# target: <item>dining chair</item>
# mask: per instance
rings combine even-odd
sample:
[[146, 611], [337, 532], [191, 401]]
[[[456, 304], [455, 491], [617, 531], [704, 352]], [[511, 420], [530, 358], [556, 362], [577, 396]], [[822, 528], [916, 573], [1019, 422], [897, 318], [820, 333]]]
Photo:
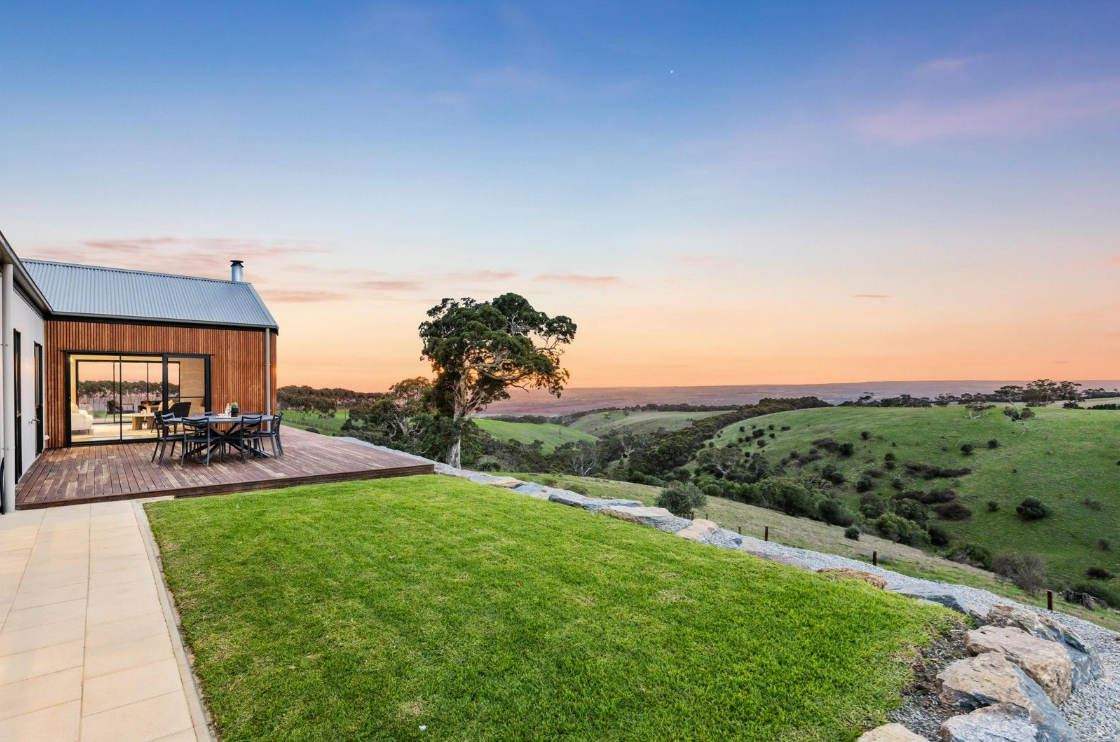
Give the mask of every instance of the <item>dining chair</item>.
[[171, 455], [174, 456], [175, 445], [182, 440], [182, 434], [177, 424], [172, 422], [176, 417], [171, 411], [156, 414], [155, 421], [157, 428], [157, 437], [151, 460], [154, 462], [158, 452], [160, 465], [162, 465], [167, 444], [171, 442]]
[[262, 415], [241, 415], [239, 424], [235, 430], [225, 437], [225, 441], [235, 446], [239, 449], [242, 461], [246, 459], [247, 451], [259, 450], [262, 438]]
[[283, 412], [276, 412], [269, 423], [267, 429], [262, 430], [262, 437], [269, 440], [272, 450], [273, 456], [283, 455], [283, 448], [280, 436], [280, 427], [282, 422]]
[[[214, 440], [208, 419], [202, 418], [185, 418], [182, 420], [183, 430], [182, 436], [183, 448], [180, 464], [185, 464], [186, 455], [192, 455], [197, 452], [205, 451], [205, 464], [209, 466]], [[223, 453], [219, 451], [219, 458]]]

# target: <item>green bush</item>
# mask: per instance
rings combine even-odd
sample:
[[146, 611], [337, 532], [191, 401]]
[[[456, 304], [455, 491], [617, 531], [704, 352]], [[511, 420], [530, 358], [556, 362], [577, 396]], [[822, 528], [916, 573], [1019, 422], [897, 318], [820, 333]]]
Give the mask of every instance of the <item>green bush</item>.
[[820, 500], [818, 507], [818, 517], [823, 521], [832, 525], [843, 526], [850, 526], [856, 522], [856, 516], [843, 503], [838, 500], [829, 497], [825, 497]]
[[854, 453], [854, 443], [846, 442], [839, 445], [839, 454], [843, 457], [851, 457]]
[[861, 438], [864, 440], [869, 440], [871, 437], [871, 433], [868, 431], [862, 431], [861, 434]]
[[980, 567], [990, 570], [992, 569], [993, 557], [992, 552], [987, 548], [978, 544], [962, 543], [952, 550], [948, 556], [955, 561]]
[[585, 485], [579, 484], [573, 484], [568, 487], [569, 490], [585, 496], [589, 494], [589, 489]]
[[874, 487], [874, 483], [870, 476], [864, 474], [856, 481], [856, 491], [861, 493], [870, 491]]
[[848, 527], [844, 531], [845, 538], [858, 541], [860, 537], [860, 529], [856, 525], [852, 525]]
[[800, 483], [784, 477], [771, 477], [753, 485], [757, 501], [764, 506], [784, 512], [790, 515], [805, 517], [817, 517], [819, 496]]
[[987, 447], [990, 449], [995, 449], [999, 447], [999, 442], [995, 439], [990, 439], [987, 443]]
[[706, 503], [706, 498], [703, 492], [692, 483], [673, 482], [669, 486], [662, 490], [657, 499], [656, 505], [666, 509], [680, 517], [691, 517], [694, 511]]
[[824, 479], [832, 484], [837, 485], [843, 484], [846, 480], [844, 473], [837, 467], [833, 464], [826, 464], [821, 471], [821, 475]]
[[927, 530], [931, 544], [938, 547], [943, 547], [948, 545], [951, 541], [951, 537], [948, 531], [941, 525], [935, 523], [927, 525]]
[[705, 485], [701, 488], [704, 495], [711, 497], [721, 497], [723, 494], [723, 489], [717, 483], [710, 483]]
[[865, 494], [860, 501], [860, 513], [868, 520], [872, 520], [882, 515], [887, 512], [887, 505], [885, 501], [877, 495], [871, 494]]
[[1111, 607], [1116, 609], [1120, 609], [1120, 592], [1115, 589], [1100, 582], [1082, 582], [1072, 585], [1070, 589], [1072, 592], [1083, 593], [1090, 595], [1106, 603]]
[[1086, 576], [1091, 579], [1100, 580], [1111, 580], [1115, 578], [1115, 574], [1105, 568], [1094, 566], [1092, 566], [1086, 569]]
[[987, 508], [989, 512], [998, 512], [1000, 509], [1000, 505], [997, 501], [991, 500], [987, 502]]
[[1092, 510], [1099, 511], [1104, 507], [1100, 501], [1093, 498], [1086, 498], [1083, 502], [1084, 505]]
[[923, 545], [929, 540], [926, 531], [918, 524], [894, 513], [886, 513], [873, 521], [874, 526], [881, 536], [893, 541], [909, 545], [918, 546]]
[[1017, 506], [1016, 511], [1021, 518], [1025, 520], [1037, 520], [1046, 517], [1050, 512], [1050, 507], [1038, 499], [1033, 497], [1028, 497]]
[[966, 456], [970, 456], [974, 452], [975, 448], [974, 444], [968, 443], [964, 443], [960, 448], [962, 454]]
[[1112, 547], [1112, 543], [1110, 539], [1106, 538], [1101, 538], [1097, 540], [1097, 545], [1100, 550], [1106, 552], [1111, 551]]
[[911, 521], [924, 525], [928, 520], [928, 512], [925, 506], [920, 502], [910, 499], [903, 499], [894, 501], [894, 512], [898, 515]]
[[1032, 595], [1038, 592], [1044, 586], [1046, 575], [1046, 566], [1044, 561], [1035, 555], [998, 554], [992, 560], [992, 570], [998, 574], [1008, 579], [1021, 589]]
[[936, 504], [933, 509], [939, 517], [945, 520], [956, 521], [961, 521], [968, 520], [972, 515], [971, 510], [965, 505], [958, 501]]

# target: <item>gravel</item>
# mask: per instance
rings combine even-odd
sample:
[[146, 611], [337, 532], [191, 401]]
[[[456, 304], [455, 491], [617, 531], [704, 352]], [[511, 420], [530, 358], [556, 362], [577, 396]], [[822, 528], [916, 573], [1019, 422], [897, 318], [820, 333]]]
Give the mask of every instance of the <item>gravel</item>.
[[[706, 540], [714, 546], [739, 549], [750, 553], [780, 558], [791, 564], [801, 563], [811, 570], [848, 568], [878, 574], [887, 580], [886, 590], [950, 597], [958, 609], [974, 616], [986, 616], [991, 607], [997, 604], [1020, 606], [1047, 616], [1075, 631], [1096, 654], [1104, 669], [1104, 674], [1096, 681], [1077, 687], [1060, 709], [1083, 742], [1117, 742], [1120, 738], [1120, 634], [1076, 617], [1021, 604], [978, 588], [911, 577], [849, 558], [782, 545], [722, 530]], [[898, 714], [911, 718], [921, 733], [931, 736], [932, 720], [940, 714], [932, 708], [918, 709], [908, 702]], [[434, 464], [438, 473], [468, 478], [481, 484], [499, 478], [481, 473], [454, 469], [438, 462]], [[348, 437], [351, 442], [387, 451], [391, 450]], [[428, 461], [417, 456], [411, 457], [421, 461]]]

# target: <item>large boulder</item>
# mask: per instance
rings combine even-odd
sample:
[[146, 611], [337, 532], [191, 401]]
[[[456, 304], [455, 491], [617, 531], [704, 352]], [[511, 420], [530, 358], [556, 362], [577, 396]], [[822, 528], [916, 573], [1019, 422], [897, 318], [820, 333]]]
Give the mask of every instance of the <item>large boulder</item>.
[[719, 530], [719, 526], [715, 523], [709, 520], [703, 519], [694, 519], [688, 526], [681, 530], [676, 532], [676, 535], [686, 539], [698, 542], [702, 542]]
[[955, 590], [953, 586], [942, 584], [935, 585], [912, 583], [908, 583], [897, 587], [887, 587], [891, 591], [905, 596], [938, 604], [977, 619], [982, 619], [983, 615], [978, 606], [974, 605], [962, 591]]
[[1073, 688], [1103, 676], [1103, 667], [1098, 657], [1077, 633], [1057, 621], [1036, 611], [1016, 606], [1000, 604], [992, 607], [986, 618], [988, 624], [1001, 627], [1016, 627], [1036, 637], [1056, 642], [1063, 647], [1068, 654], [1072, 664], [1071, 680]]
[[1015, 627], [985, 626], [968, 632], [965, 636], [965, 648], [973, 654], [992, 652], [1001, 654], [1018, 666], [1045, 690], [1048, 696], [1058, 705], [1069, 697], [1071, 690], [1071, 661], [1068, 654], [1057, 643], [1041, 639]]
[[690, 522], [686, 519], [676, 516], [665, 508], [653, 507], [642, 507], [639, 502], [638, 506], [629, 506], [618, 504], [605, 507], [600, 509], [602, 513], [625, 521], [656, 528], [663, 531], [675, 533], [687, 527]]
[[593, 511], [616, 507], [627, 508], [640, 508], [642, 504], [637, 500], [617, 499], [606, 499], [590, 497], [566, 490], [553, 490], [548, 496], [549, 501]]
[[1020, 706], [1004, 703], [982, 708], [965, 715], [960, 715], [949, 718], [940, 726], [940, 736], [943, 742], [1038, 742], [1040, 730], [1031, 723], [1028, 712]]
[[513, 492], [544, 500], [548, 500], [551, 493], [555, 490], [539, 484], [531, 482], [524, 482], [509, 488]]
[[864, 571], [847, 568], [831, 568], [818, 570], [818, 574], [832, 575], [843, 578], [859, 580], [881, 589], [886, 587], [887, 583], [886, 579], [880, 576]]
[[892, 723], [871, 730], [865, 733], [858, 738], [857, 742], [927, 742], [924, 737], [919, 736], [900, 724]]
[[941, 698], [945, 703], [967, 712], [998, 704], [1012, 704], [1026, 710], [1032, 724], [1038, 728], [1038, 742], [1077, 742], [1079, 738], [1066, 721], [1054, 703], [1038, 684], [1002, 654], [987, 652], [977, 656], [956, 661], [936, 676], [942, 685]]

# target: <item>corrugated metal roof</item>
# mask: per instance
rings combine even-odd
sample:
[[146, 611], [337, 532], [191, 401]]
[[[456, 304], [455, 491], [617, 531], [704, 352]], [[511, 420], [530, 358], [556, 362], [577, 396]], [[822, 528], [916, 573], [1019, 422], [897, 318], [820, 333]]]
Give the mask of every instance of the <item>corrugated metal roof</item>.
[[212, 279], [38, 260], [22, 260], [23, 264], [48, 301], [54, 314], [125, 319], [134, 319], [276, 328], [276, 322], [251, 284]]

